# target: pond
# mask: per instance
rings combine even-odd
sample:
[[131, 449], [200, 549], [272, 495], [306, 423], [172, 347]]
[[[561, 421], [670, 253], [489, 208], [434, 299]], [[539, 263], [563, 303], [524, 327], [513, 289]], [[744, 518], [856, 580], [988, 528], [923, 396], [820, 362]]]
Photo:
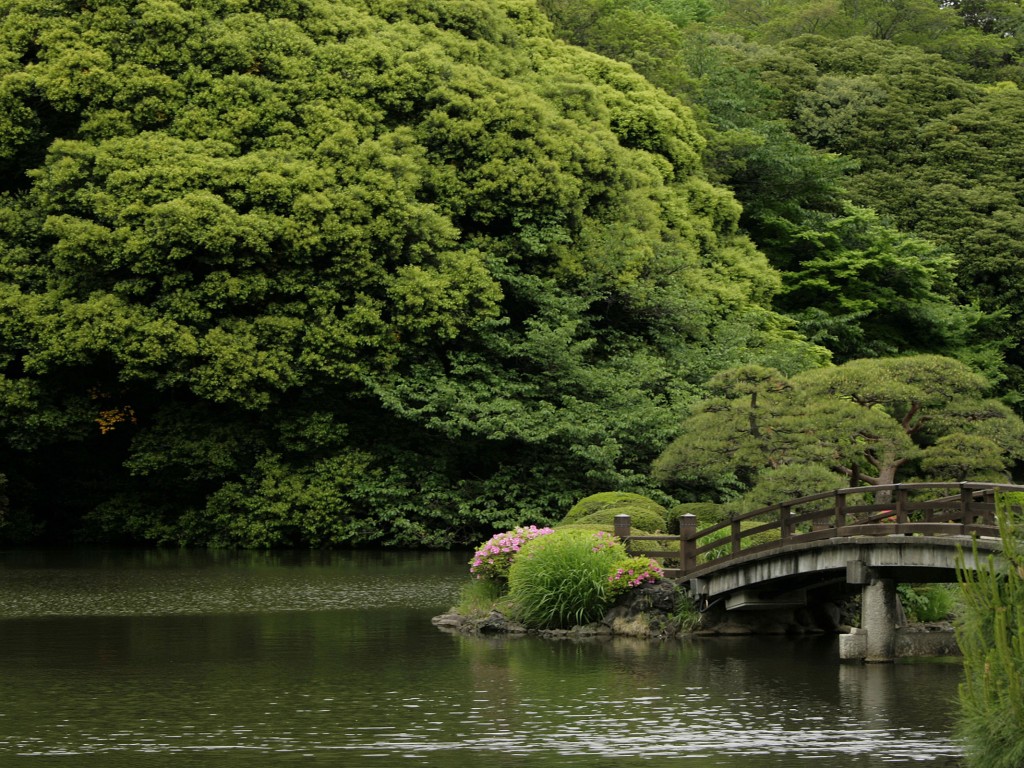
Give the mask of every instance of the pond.
[[0, 765], [30, 768], [54, 766], [279, 766], [306, 764], [349, 766], [579, 766], [617, 768], [677, 763], [689, 766], [805, 766], [814, 759], [841, 766], [957, 766], [960, 751], [952, 737], [961, 669], [957, 663], [839, 664], [835, 638], [706, 638], [663, 641], [608, 639], [585, 642], [449, 635], [431, 626], [430, 618], [450, 607], [466, 577], [466, 553], [253, 553], [144, 551], [140, 552], [0, 552]]

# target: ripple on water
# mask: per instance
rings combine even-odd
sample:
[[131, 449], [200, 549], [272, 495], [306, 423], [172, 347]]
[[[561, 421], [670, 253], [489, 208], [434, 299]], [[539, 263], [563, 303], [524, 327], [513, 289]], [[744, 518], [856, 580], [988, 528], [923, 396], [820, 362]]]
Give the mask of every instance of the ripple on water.
[[785, 760], [772, 765], [791, 765], [807, 759], [822, 759], [829, 765], [855, 764], [855, 758], [870, 756], [874, 762], [911, 763], [957, 758], [960, 750], [938, 735], [905, 728], [863, 728], [853, 717], [842, 716], [825, 725], [821, 716], [759, 715], [756, 702], [731, 699], [728, 705], [712, 705], [706, 693], [678, 696], [668, 691], [663, 697], [648, 698], [640, 716], [634, 702], [598, 697], [568, 701], [524, 698], [514, 704], [496, 697], [485, 706], [438, 696], [394, 697], [378, 701], [381, 711], [406, 710], [402, 722], [371, 724], [359, 719], [348, 725], [350, 703], [288, 695], [273, 703], [286, 705], [272, 716], [249, 723], [226, 722], [218, 712], [201, 713], [209, 724], [189, 725], [175, 733], [161, 720], [140, 719], [136, 727], [108, 733], [75, 733], [64, 744], [32, 739], [0, 742], [23, 756], [65, 756], [112, 753], [288, 753], [319, 754], [340, 752], [367, 757], [382, 757], [446, 755], [443, 765], [459, 765], [458, 756], [504, 755], [531, 758], [534, 764], [591, 765], [593, 759], [700, 759], [706, 764], [744, 765], [744, 758], [776, 756]]
[[157, 615], [297, 611], [438, 606], [442, 609], [454, 602], [466, 576], [454, 570], [447, 576], [426, 581], [419, 572], [402, 573], [400, 569], [368, 568], [364, 572], [343, 560], [344, 567], [319, 566], [291, 567], [204, 567], [158, 568], [136, 567], [73, 568], [61, 567], [3, 567], [0, 585], [0, 618], [43, 616], [153, 616]]
[[[339, 765], [424, 763], [437, 768], [537, 766], [627, 768], [678, 759], [700, 767], [779, 768], [819, 760], [830, 766], [955, 765], [960, 752], [948, 735], [948, 722], [906, 707], [935, 708], [931, 683], [952, 692], [957, 681], [915, 669], [841, 667], [780, 642], [729, 650], [726, 644], [579, 644], [455, 637], [439, 633], [424, 619], [424, 608], [449, 605], [465, 579], [464, 567], [437, 570], [428, 578], [396, 568], [352, 568], [343, 560], [340, 567], [206, 568], [4, 568], [0, 588], [0, 617], [66, 616], [59, 620], [0, 622], [0, 674], [5, 694], [0, 704], [0, 765], [10, 756], [54, 757], [53, 765], [77, 764], [70, 756], [96, 756], [88, 765], [133, 768], [138, 755], [161, 755], [146, 765], [198, 764], [202, 755], [217, 768], [272, 764], [265, 756], [283, 756], [282, 763], [314, 756]], [[304, 611], [310, 615], [252, 616], [247, 614]], [[77, 616], [116, 616], [79, 622]], [[165, 614], [173, 618], [122, 619]]]

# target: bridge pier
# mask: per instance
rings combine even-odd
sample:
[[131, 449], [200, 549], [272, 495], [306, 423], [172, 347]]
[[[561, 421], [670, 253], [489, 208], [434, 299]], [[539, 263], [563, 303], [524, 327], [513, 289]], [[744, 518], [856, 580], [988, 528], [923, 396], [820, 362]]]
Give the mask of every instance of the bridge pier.
[[898, 601], [895, 581], [891, 579], [876, 579], [862, 587], [861, 625], [866, 636], [864, 662], [892, 662], [895, 657], [896, 633], [898, 618]]
[[900, 622], [901, 612], [896, 589], [897, 581], [891, 578], [883, 578], [864, 561], [859, 559], [846, 562], [846, 580], [848, 584], [861, 585], [861, 627], [850, 634], [840, 637], [840, 659], [862, 659], [867, 662], [892, 662], [896, 655], [897, 628]]
[[896, 589], [897, 583], [894, 579], [880, 578], [863, 561], [848, 561], [847, 566], [847, 583], [861, 585], [861, 627], [847, 635], [840, 636], [840, 659], [862, 659], [866, 662], [892, 662], [896, 654], [897, 629], [900, 618], [900, 608]]

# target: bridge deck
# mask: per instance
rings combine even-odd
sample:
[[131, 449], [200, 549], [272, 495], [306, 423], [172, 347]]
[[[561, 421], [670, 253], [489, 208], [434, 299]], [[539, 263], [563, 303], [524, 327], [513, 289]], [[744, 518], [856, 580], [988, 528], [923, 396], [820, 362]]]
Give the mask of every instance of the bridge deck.
[[[787, 501], [699, 529], [694, 515], [681, 515], [679, 536], [631, 536], [629, 516], [621, 515], [615, 519], [615, 532], [634, 552], [666, 560], [666, 574], [709, 589], [712, 583], [794, 580], [844, 570], [849, 562], [858, 562], [902, 579], [916, 575], [919, 582], [954, 579], [957, 551], [963, 551], [971, 568], [972, 546], [976, 543], [980, 553], [995, 553], [1001, 549], [996, 511], [996, 494], [1024, 493], [1024, 486], [986, 483], [916, 483], [847, 488]], [[1003, 496], [1019, 510], [1019, 498]]]
[[857, 563], [879, 577], [914, 583], [956, 580], [957, 556], [963, 552], [964, 567], [972, 569], [976, 566], [974, 551], [982, 558], [1001, 552], [1001, 541], [997, 539], [956, 536], [911, 537], [900, 535], [850, 536], [810, 541], [794, 541], [767, 551], [752, 552], [723, 562], [711, 563], [686, 575], [694, 593], [710, 598], [752, 586], [779, 591], [822, 585], [832, 581], [846, 581], [851, 563]]

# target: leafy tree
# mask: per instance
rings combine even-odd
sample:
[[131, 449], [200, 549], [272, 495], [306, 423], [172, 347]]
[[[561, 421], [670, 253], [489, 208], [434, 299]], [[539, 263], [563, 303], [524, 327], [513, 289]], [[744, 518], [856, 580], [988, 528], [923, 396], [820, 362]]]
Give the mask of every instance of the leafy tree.
[[[844, 148], [834, 141], [814, 145], [813, 132], [844, 131], [851, 118], [842, 108], [862, 95], [857, 84], [852, 92], [822, 95], [827, 105], [801, 111], [799, 129], [790, 124], [793, 103], [809, 97], [805, 91], [821, 83], [813, 66], [785, 49], [751, 44], [728, 33], [672, 14], [668, 4], [648, 3], [639, 21], [631, 4], [596, 2], [567, 4], [548, 0], [542, 3], [565, 38], [631, 64], [653, 81], [693, 105], [702, 131], [708, 138], [703, 161], [714, 179], [733, 188], [743, 208], [740, 224], [782, 274], [785, 290], [777, 296], [775, 307], [794, 319], [796, 328], [830, 350], [838, 363], [854, 358], [920, 352], [960, 355], [976, 341], [982, 314], [953, 302], [952, 258], [923, 239], [903, 234], [866, 207], [849, 204], [844, 177], [854, 166], [836, 153]], [[997, 350], [978, 357], [995, 368], [1002, 362]], [[773, 15], [781, 12], [775, 7], [763, 11]]]
[[832, 488], [840, 478], [856, 478], [869, 484], [889, 484], [916, 475], [938, 481], [1005, 478], [1009, 463], [1022, 457], [1024, 422], [1003, 404], [986, 398], [985, 380], [954, 359], [921, 355], [895, 358], [863, 359], [786, 377], [771, 369], [750, 366], [724, 372], [711, 381], [720, 396], [706, 400], [684, 421], [681, 432], [654, 464], [654, 475], [664, 483], [688, 493], [713, 493], [723, 500], [740, 493], [755, 507]]
[[745, 0], [721, 0], [713, 17], [713, 24], [761, 41], [776, 43], [805, 34], [812, 34], [840, 38], [863, 36], [912, 44], [952, 33], [962, 26], [956, 14], [949, 8], [927, 0], [897, 0], [893, 3], [875, 0], [794, 0], [768, 5]]
[[778, 45], [805, 35], [813, 35], [835, 40], [862, 38], [886, 41], [940, 55], [957, 66], [967, 79], [989, 82], [1020, 79], [1018, 35], [1013, 31], [1019, 26], [1020, 6], [1013, 2], [962, 2], [936, 3], [929, 0], [898, 0], [891, 2], [876, 0], [792, 0], [769, 4], [740, 0], [718, 0], [708, 20], [716, 28], [763, 44]]
[[801, 227], [791, 227], [786, 249], [778, 248], [789, 266], [783, 274], [784, 286], [776, 305], [798, 320], [798, 328], [810, 339], [831, 349], [836, 363], [859, 357], [878, 357], [897, 354], [909, 350], [943, 352], [963, 347], [981, 317], [972, 318], [964, 309], [955, 307], [947, 297], [952, 287], [949, 280], [954, 266], [952, 260], [927, 241], [904, 234], [881, 223], [874, 212], [849, 205], [844, 216], [807, 214]]
[[[609, 486], [644, 491], [653, 447], [665, 442], [700, 383], [718, 369], [752, 361], [799, 371], [821, 360], [821, 351], [796, 337], [769, 307], [780, 280], [736, 225], [740, 210], [730, 193], [703, 177], [702, 141], [688, 110], [625, 66], [555, 41], [545, 18], [530, 0], [211, 2], [199, 4], [7, 0], [0, 15], [0, 417], [11, 506], [48, 524], [50, 535], [247, 546], [376, 542], [441, 545], [476, 540], [491, 529], [556, 517], [576, 498]], [[53, 483], [54, 466], [70, 468]]]

